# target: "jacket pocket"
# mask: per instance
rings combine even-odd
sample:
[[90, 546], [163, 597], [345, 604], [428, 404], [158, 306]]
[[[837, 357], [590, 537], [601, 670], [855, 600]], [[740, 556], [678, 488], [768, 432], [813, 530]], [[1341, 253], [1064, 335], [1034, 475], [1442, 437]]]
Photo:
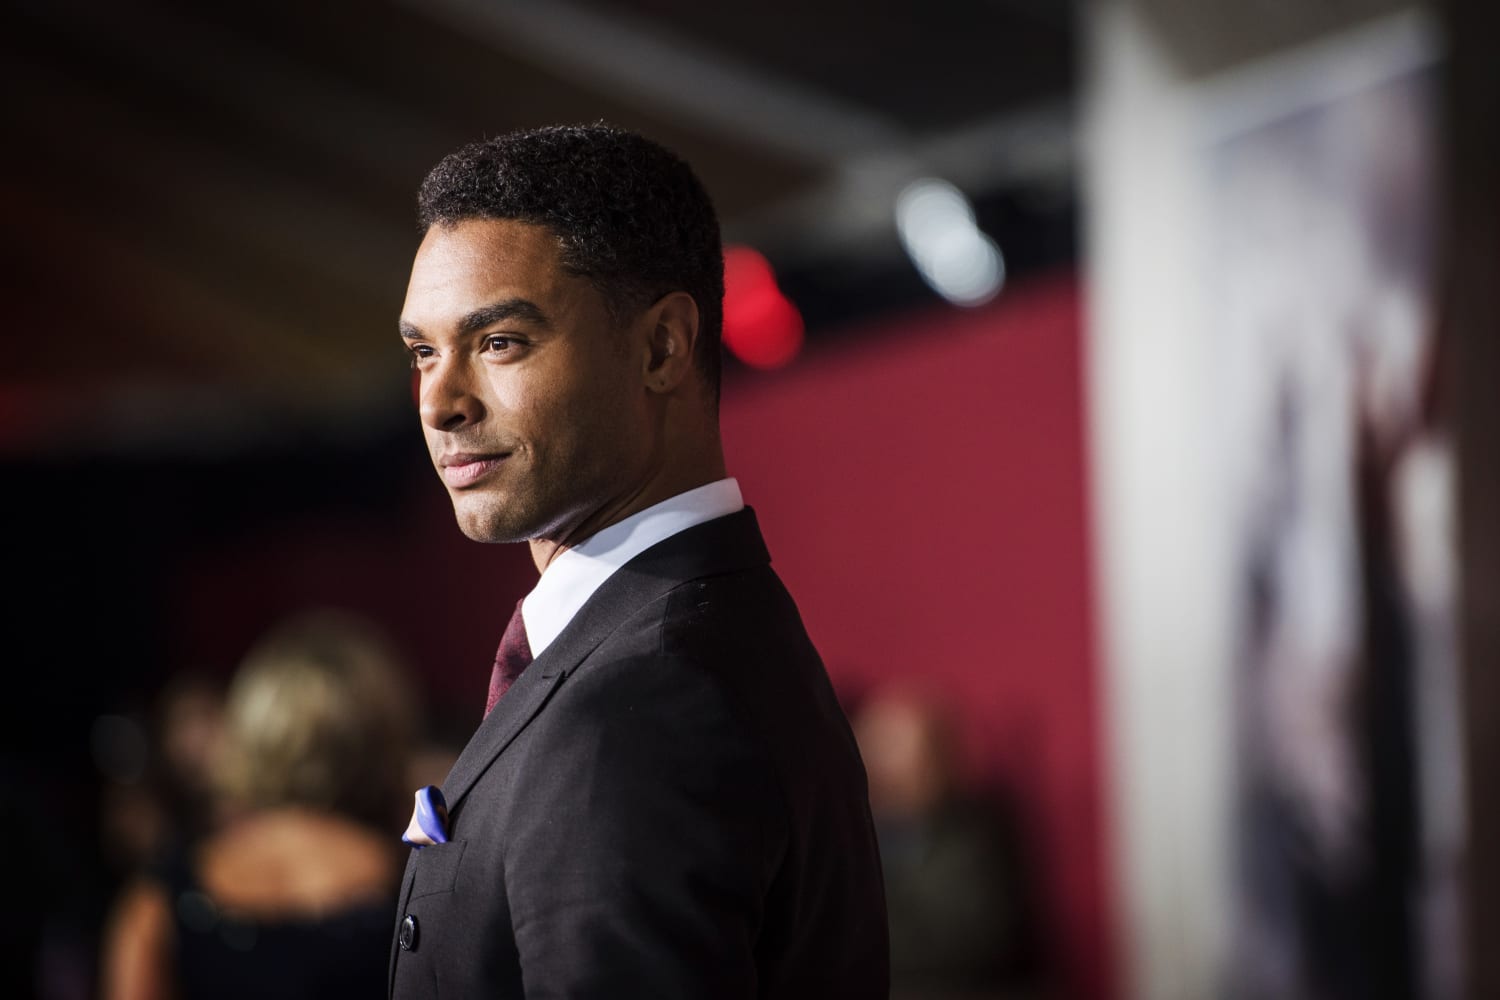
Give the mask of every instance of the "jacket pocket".
[[462, 856], [467, 842], [460, 840], [425, 847], [415, 853], [412, 888], [409, 898], [413, 900], [430, 895], [452, 892], [455, 886]]

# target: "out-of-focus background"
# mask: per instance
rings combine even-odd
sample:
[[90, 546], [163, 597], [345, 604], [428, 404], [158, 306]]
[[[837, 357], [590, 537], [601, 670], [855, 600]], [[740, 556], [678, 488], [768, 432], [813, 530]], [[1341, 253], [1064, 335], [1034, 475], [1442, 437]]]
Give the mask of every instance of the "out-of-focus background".
[[[124, 4], [15, 0], [0, 28], [8, 364], [0, 372], [7, 687], [0, 768], [14, 888], [0, 918], [0, 994], [68, 999], [100, 996], [123, 897], [165, 857], [219, 856], [223, 829], [286, 802], [228, 796], [219, 749], [248, 717], [257, 642], [289, 618], [315, 611], [343, 623], [297, 656], [400, 664], [418, 725], [409, 778], [436, 781], [479, 717], [495, 642], [535, 575], [524, 547], [484, 548], [463, 540], [423, 449], [395, 324], [416, 239], [413, 193], [428, 167], [460, 143], [524, 126], [603, 119], [647, 133], [692, 161], [720, 208], [729, 259], [723, 425], [730, 461], [851, 717], [867, 762], [886, 869], [898, 996], [1146, 999], [1500, 997], [1496, 784], [1500, 769], [1500, 479], [1499, 239], [1496, 15], [1480, 1], [962, 0], [947, 3], [427, 2]], [[177, 923], [251, 957], [257, 940], [195, 916], [188, 891], [166, 898]]]

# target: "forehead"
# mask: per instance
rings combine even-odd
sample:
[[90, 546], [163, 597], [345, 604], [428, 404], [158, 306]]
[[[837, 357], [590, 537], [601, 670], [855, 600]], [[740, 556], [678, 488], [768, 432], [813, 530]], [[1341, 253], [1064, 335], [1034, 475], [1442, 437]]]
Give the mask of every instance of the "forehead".
[[450, 225], [432, 225], [415, 254], [403, 315], [403, 320], [438, 322], [478, 305], [505, 297], [522, 297], [539, 303], [576, 293], [585, 282], [561, 268], [557, 238], [545, 227], [513, 220], [473, 219]]

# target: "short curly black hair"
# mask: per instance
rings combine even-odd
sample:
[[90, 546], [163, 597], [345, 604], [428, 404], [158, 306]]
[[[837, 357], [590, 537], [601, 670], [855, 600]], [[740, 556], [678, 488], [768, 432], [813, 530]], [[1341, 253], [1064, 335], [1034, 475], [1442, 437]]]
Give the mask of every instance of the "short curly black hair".
[[600, 122], [518, 131], [466, 145], [445, 157], [427, 174], [418, 194], [420, 231], [476, 218], [515, 220], [545, 226], [558, 236], [563, 267], [590, 280], [603, 295], [616, 321], [621, 321], [670, 292], [683, 290], [694, 298], [701, 317], [695, 361], [715, 400], [720, 386], [723, 285], [723, 255], [718, 219], [708, 194], [687, 163], [671, 151], [638, 134]]

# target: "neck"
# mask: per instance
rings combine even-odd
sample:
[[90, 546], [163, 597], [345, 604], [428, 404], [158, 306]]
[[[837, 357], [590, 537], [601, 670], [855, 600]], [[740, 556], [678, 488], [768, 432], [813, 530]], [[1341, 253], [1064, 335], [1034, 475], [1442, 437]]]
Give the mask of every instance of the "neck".
[[544, 572], [557, 556], [603, 530], [674, 496], [725, 478], [727, 473], [721, 450], [717, 446], [698, 462], [685, 463], [673, 469], [662, 469], [643, 483], [603, 504], [570, 528], [554, 536], [534, 538], [529, 541], [531, 555], [539, 573]]

